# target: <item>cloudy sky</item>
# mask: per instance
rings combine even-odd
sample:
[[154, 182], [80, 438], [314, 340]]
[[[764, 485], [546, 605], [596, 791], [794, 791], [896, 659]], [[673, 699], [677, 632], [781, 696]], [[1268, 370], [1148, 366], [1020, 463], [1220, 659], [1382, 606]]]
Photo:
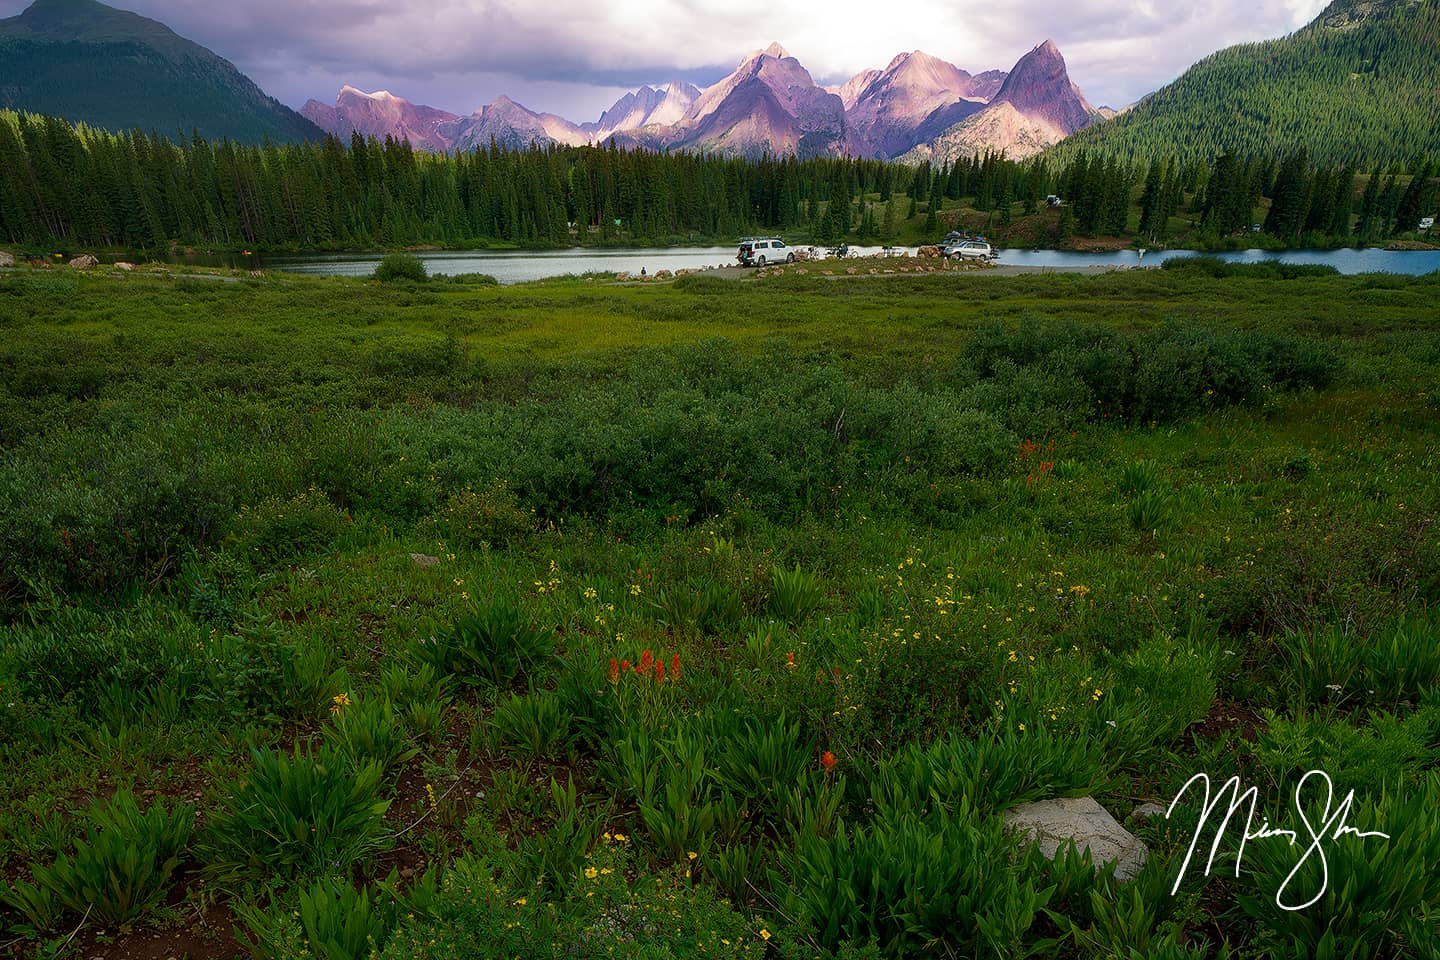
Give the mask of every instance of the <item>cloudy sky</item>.
[[[725, 76], [744, 55], [777, 39], [822, 83], [840, 82], [864, 69], [884, 66], [897, 52], [920, 49], [974, 72], [1008, 68], [1034, 45], [1053, 37], [1066, 59], [1072, 76], [1095, 105], [1122, 106], [1172, 80], [1196, 59], [1227, 45], [1283, 35], [1310, 21], [1327, 0], [915, 0], [897, 3], [880, 0], [425, 0], [251, 0], [239, 4], [206, 0], [109, 0], [110, 4], [152, 17], [231, 60], [269, 93], [295, 108], [311, 97], [330, 103], [344, 82], [369, 91], [380, 89], [454, 112], [468, 114], [503, 92], [534, 110], [555, 112], [577, 121], [592, 120], [629, 87], [679, 78], [703, 86]], [[0, 17], [18, 14], [31, 0], [0, 0]]]

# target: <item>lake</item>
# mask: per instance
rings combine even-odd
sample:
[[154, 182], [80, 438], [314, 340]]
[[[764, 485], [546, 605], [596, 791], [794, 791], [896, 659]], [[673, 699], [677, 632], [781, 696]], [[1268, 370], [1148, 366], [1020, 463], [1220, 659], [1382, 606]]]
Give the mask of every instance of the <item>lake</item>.
[[[485, 273], [506, 284], [588, 272], [631, 272], [703, 268], [707, 266], [734, 266], [735, 245], [696, 248], [598, 249], [589, 248], [548, 251], [492, 251], [419, 253], [430, 274]], [[1335, 250], [1245, 251], [1209, 254], [1231, 262], [1278, 262], [1332, 265], [1342, 274], [1377, 272], [1418, 275], [1440, 270], [1440, 251], [1396, 251], [1344, 248]], [[1149, 266], [1174, 257], [1198, 255], [1193, 250], [1148, 251], [1142, 259], [1136, 250], [1105, 253], [1083, 253], [1066, 251], [1005, 249], [1000, 252], [1000, 265], [1034, 269]], [[269, 269], [321, 275], [366, 276], [373, 272], [383, 253], [319, 255], [287, 258], [256, 258], [256, 265]], [[851, 247], [852, 255], [879, 255], [881, 247]], [[895, 248], [914, 255], [914, 248]]]

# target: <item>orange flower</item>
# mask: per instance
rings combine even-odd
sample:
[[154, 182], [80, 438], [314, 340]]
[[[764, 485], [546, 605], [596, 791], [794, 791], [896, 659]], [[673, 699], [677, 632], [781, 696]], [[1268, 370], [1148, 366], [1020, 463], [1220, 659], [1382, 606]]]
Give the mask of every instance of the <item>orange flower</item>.
[[663, 661], [657, 660], [654, 665], [655, 673], [655, 678], [657, 683], [662, 683], [665, 678], [665, 667]]
[[612, 685], [618, 682], [620, 667], [616, 658], [611, 658], [609, 672], [609, 681]]
[[642, 654], [640, 665], [642, 671], [649, 671], [652, 667], [654, 660], [652, 653], [648, 648]]
[[619, 670], [623, 672], [627, 672], [631, 670], [631, 665], [627, 658], [619, 662]]
[[791, 652], [787, 652], [786, 656], [787, 662], [787, 667], [794, 668], [796, 665], [795, 653]]
[[827, 750], [823, 754], [821, 758], [821, 764], [827, 772], [834, 768], [837, 762], [836, 758], [832, 752]]
[[671, 680], [678, 680], [681, 670], [680, 659], [677, 653], [672, 658], [670, 668]]

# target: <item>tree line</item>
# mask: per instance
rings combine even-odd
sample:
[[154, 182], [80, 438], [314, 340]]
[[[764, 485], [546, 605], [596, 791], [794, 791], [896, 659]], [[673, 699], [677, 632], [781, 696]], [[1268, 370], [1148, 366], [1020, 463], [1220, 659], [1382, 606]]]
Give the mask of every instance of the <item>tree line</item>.
[[733, 157], [601, 147], [482, 148], [452, 156], [415, 152], [406, 141], [327, 137], [315, 143], [249, 146], [194, 137], [186, 144], [138, 132], [114, 134], [44, 116], [0, 112], [0, 242], [156, 250], [172, 244], [309, 250], [428, 244], [550, 246], [576, 243], [730, 240], [741, 234], [782, 231], [817, 243], [889, 241], [907, 224], [928, 240], [938, 240], [961, 206], [986, 214], [985, 230], [1003, 239], [1015, 218], [1037, 215], [1051, 194], [1063, 198], [1049, 238], [1107, 235], [1165, 241], [1178, 216], [1216, 239], [1251, 229], [1263, 197], [1271, 201], [1261, 229], [1286, 242], [1370, 241], [1412, 230], [1437, 202], [1436, 163], [1418, 158], [1404, 171], [1316, 165], [1304, 150], [1282, 156], [1223, 154], [1210, 162], [1172, 157], [1137, 166], [1110, 154], [1075, 151], [1063, 159], [1042, 156], [1018, 163], [995, 151], [919, 167], [851, 158]]

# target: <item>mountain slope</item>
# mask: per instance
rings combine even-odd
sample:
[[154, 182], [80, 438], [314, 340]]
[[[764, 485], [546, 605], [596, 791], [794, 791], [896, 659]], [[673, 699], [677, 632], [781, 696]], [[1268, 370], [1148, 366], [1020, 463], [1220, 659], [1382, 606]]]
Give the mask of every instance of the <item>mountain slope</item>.
[[1182, 160], [1209, 159], [1222, 152], [1284, 154], [1305, 148], [1312, 162], [1369, 166], [1440, 151], [1440, 0], [1337, 0], [1307, 27], [1283, 39], [1228, 48], [1195, 64], [1180, 78], [1121, 115], [1067, 142], [1061, 152], [1096, 150], [1136, 161], [1176, 155]]
[[228, 138], [244, 142], [320, 139], [323, 135], [318, 127], [265, 94], [229, 62], [205, 48], [179, 36], [160, 23], [89, 0], [37, 0], [20, 15], [0, 21], [0, 107], [62, 116], [70, 120], [116, 130], [137, 128], [188, 137], [193, 129], [208, 139]]

